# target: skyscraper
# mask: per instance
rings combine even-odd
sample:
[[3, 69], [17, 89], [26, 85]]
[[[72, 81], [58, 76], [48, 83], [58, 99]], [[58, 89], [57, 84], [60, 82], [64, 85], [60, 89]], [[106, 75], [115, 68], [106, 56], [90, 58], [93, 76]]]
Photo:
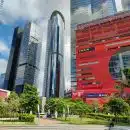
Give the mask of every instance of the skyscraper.
[[19, 59], [18, 67], [16, 77], [15, 84], [16, 88], [16, 92], [20, 93], [21, 92], [23, 91], [25, 83], [37, 86], [37, 82], [38, 77], [39, 69], [40, 56], [42, 39], [42, 31], [40, 27], [34, 23], [27, 23], [25, 26], [22, 40], [20, 48], [20, 52]]
[[91, 0], [71, 0], [71, 23], [72, 27], [75, 27], [73, 26], [90, 20], [91, 14]]
[[86, 22], [87, 21], [91, 20], [92, 13], [91, 10], [91, 0], [71, 0], [71, 85], [74, 89], [75, 88], [77, 84], [76, 83], [76, 62], [75, 47], [76, 39], [75, 41], [76, 37], [75, 39], [75, 33], [76, 25], [82, 23]]
[[123, 10], [130, 10], [130, 0], [121, 0], [122, 4]]
[[23, 30], [18, 27], [16, 27], [14, 31], [13, 37], [12, 44], [9, 57], [7, 68], [5, 76], [4, 87], [6, 89], [11, 91], [14, 90], [14, 86], [16, 75], [17, 68], [18, 64], [19, 54], [21, 42], [22, 37], [23, 33]]
[[45, 69], [44, 74], [44, 80], [45, 94], [42, 95], [45, 95], [47, 98], [52, 97], [63, 97], [64, 95], [64, 37], [65, 21], [63, 15], [58, 11], [54, 11], [52, 14], [50, 19], [48, 23], [48, 33], [46, 53]]
[[104, 17], [115, 14], [117, 12], [115, 0], [91, 0], [92, 13], [93, 17], [92, 19], [95, 19]]
[[0, 76], [0, 89], [4, 89], [4, 83], [5, 77], [5, 73], [2, 73]]
[[75, 64], [76, 57], [75, 53], [76, 43], [76, 39], [75, 34], [76, 26], [79, 24], [85, 23], [94, 20], [92, 19], [97, 19], [105, 17], [116, 13], [116, 7], [115, 0], [71, 0], [71, 85], [73, 88], [76, 87], [77, 83], [76, 82], [76, 62]]

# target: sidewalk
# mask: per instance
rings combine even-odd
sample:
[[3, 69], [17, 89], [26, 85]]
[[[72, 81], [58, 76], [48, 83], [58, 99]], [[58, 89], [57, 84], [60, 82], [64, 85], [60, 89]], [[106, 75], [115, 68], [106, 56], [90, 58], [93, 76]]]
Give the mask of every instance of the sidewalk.
[[50, 119], [43, 119], [45, 118], [39, 120], [39, 124], [40, 126], [45, 125], [50, 125], [61, 124], [62, 122], [56, 120]]

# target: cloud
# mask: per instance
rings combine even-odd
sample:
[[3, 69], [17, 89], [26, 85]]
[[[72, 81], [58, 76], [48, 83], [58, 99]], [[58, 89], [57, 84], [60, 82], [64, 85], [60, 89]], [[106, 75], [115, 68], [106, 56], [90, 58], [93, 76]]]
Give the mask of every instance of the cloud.
[[7, 64], [7, 60], [3, 59], [0, 59], [0, 73], [5, 73], [6, 71]]
[[4, 14], [1, 16], [3, 20], [5, 23], [12, 22], [19, 19], [31, 20], [35, 20], [41, 17], [42, 16], [43, 18], [43, 14], [44, 2], [43, 0], [28, 0], [30, 1], [24, 0], [4, 0], [3, 9], [2, 13]]
[[0, 41], [0, 53], [6, 52], [4, 53], [9, 53], [9, 49], [10, 50], [3, 41]]

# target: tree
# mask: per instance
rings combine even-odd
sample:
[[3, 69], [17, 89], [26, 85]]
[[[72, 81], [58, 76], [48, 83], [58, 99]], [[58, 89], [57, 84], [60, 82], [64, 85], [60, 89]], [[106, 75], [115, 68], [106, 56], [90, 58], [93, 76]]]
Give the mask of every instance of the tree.
[[4, 99], [0, 98], [0, 116], [3, 117], [8, 113], [8, 106], [7, 102], [4, 101]]
[[63, 114], [63, 110], [65, 107], [65, 103], [63, 98], [52, 98], [48, 99], [45, 106], [45, 110], [46, 112], [50, 111], [50, 114], [54, 114], [56, 110], [58, 112], [58, 116], [59, 115]]
[[127, 85], [129, 85], [130, 83], [130, 68], [125, 68], [123, 71], [123, 72], [125, 76], [127, 81]]
[[108, 104], [104, 104], [103, 109], [103, 113], [107, 114], [110, 113], [110, 106], [109, 108]]
[[20, 102], [22, 110], [23, 111], [27, 113], [30, 113], [32, 111], [34, 113], [38, 112], [37, 111], [38, 104], [40, 103], [40, 100], [38, 92], [36, 87], [28, 84], [25, 84], [23, 93], [20, 95]]
[[19, 97], [15, 92], [11, 92], [7, 100], [9, 110], [7, 110], [11, 113], [15, 113], [19, 111], [20, 107]]
[[99, 109], [99, 104], [97, 100], [95, 100], [92, 104], [92, 111], [95, 113], [97, 113]]
[[129, 110], [129, 104], [124, 101], [123, 99], [119, 98], [113, 98], [115, 99], [111, 99], [108, 104], [107, 104], [110, 109], [110, 112], [114, 114], [116, 116], [120, 114], [124, 114], [123, 113], [127, 114]]
[[74, 101], [74, 103], [72, 107], [71, 108], [74, 114], [79, 115], [80, 119], [81, 118], [87, 114], [87, 112], [90, 112], [90, 110], [87, 104], [85, 103], [81, 100], [78, 100]]

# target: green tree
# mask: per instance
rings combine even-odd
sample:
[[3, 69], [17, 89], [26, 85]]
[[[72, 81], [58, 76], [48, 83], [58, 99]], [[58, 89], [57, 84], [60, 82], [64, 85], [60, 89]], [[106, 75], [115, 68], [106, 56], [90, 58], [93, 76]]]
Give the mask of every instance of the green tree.
[[99, 104], [97, 100], [95, 100], [92, 104], [91, 108], [92, 106], [92, 110], [95, 114], [96, 113], [99, 111]]
[[119, 98], [113, 98], [115, 99], [111, 99], [108, 104], [107, 104], [109, 108], [111, 113], [112, 113], [116, 116], [120, 114], [124, 114], [123, 113], [127, 114], [129, 110], [129, 104], [124, 101], [123, 99]]
[[8, 106], [8, 112], [13, 113], [15, 113], [19, 111], [20, 107], [19, 97], [15, 92], [11, 92], [7, 100]]
[[74, 114], [79, 115], [80, 119], [81, 118], [87, 114], [89, 111], [90, 113], [90, 110], [87, 104], [85, 103], [81, 100], [77, 100], [75, 101], [74, 102], [74, 103], [72, 107], [70, 108], [72, 109], [71, 112], [72, 110]]
[[1, 117], [5, 117], [5, 116], [8, 112], [8, 106], [7, 102], [4, 101], [4, 99], [0, 98], [0, 115]]
[[45, 112], [46, 112], [50, 111], [50, 114], [53, 114], [54, 113], [56, 108], [54, 107], [56, 107], [55, 102], [55, 98], [51, 98], [47, 100], [45, 107]]
[[103, 113], [107, 114], [110, 113], [110, 106], [109, 108], [108, 104], [105, 104], [103, 107]]
[[37, 111], [37, 107], [40, 102], [40, 100], [38, 92], [36, 87], [28, 84], [25, 84], [23, 93], [20, 95], [20, 102], [22, 111], [27, 112], [25, 113], [30, 113], [32, 111], [34, 113], [38, 112]]
[[63, 110], [65, 107], [65, 103], [63, 98], [51, 98], [49, 99], [48, 99], [45, 106], [45, 110], [46, 112], [50, 111], [50, 114], [54, 114], [56, 110], [58, 113], [58, 115], [63, 114]]

